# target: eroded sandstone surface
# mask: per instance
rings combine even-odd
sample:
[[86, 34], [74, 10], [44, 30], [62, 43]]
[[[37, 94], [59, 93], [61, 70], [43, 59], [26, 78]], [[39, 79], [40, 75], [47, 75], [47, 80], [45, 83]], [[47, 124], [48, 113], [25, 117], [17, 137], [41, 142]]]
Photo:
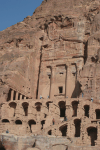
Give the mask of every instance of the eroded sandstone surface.
[[[88, 149], [99, 150], [100, 142], [100, 0], [44, 0], [40, 6], [35, 11], [32, 16], [28, 16], [22, 21], [8, 28], [0, 33], [0, 126], [1, 146], [0, 150], [18, 150], [32, 150], [30, 149], [39, 150], [68, 150], [66, 149], [75, 150]], [[8, 129], [9, 133], [5, 133]]]

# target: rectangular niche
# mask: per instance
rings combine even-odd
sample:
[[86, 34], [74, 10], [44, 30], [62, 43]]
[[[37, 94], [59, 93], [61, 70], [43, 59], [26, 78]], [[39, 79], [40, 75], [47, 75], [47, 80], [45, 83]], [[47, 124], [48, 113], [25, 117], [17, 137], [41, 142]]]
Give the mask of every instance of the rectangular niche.
[[65, 93], [66, 87], [66, 71], [67, 73], [66, 66], [64, 65], [57, 65], [56, 68], [55, 77], [56, 75], [55, 86], [56, 84], [55, 88], [56, 86], [55, 95], [56, 96], [60, 96], [65, 97], [65, 95], [66, 91]]

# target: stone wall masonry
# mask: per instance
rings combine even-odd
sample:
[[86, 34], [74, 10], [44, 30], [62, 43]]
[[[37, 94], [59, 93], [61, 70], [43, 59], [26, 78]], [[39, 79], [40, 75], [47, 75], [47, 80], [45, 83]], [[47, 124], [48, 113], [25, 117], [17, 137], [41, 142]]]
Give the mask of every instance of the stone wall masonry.
[[[49, 107], [47, 105], [48, 99], [43, 99], [37, 100], [39, 99], [15, 100], [16, 106], [17, 106], [13, 112], [11, 116], [12, 110], [11, 105], [12, 101], [6, 102], [2, 105], [1, 110], [1, 115], [2, 117], [0, 121], [0, 132], [5, 134], [8, 128], [10, 134], [13, 134], [17, 136], [20, 135], [25, 135], [23, 136], [35, 134], [36, 135], [43, 135], [47, 136], [48, 134], [50, 137], [50, 134], [56, 136], [65, 136], [72, 139], [76, 138], [75, 143], [77, 145], [86, 145], [91, 144], [89, 135], [88, 135], [91, 128], [96, 129], [97, 131], [97, 143], [95, 139], [95, 143], [99, 144], [99, 126], [100, 118], [97, 118], [100, 112], [95, 110], [99, 110], [99, 101], [96, 100], [96, 103], [95, 101], [87, 100], [83, 98], [69, 98], [63, 98], [58, 99], [53, 99], [52, 98]], [[65, 115], [67, 118], [67, 120], [63, 120], [66, 118], [64, 116], [60, 116], [62, 112], [60, 111], [62, 111], [60, 107], [64, 106], [65, 104]], [[25, 105], [27, 103], [28, 108], [27, 115], [25, 115], [25, 111], [23, 107], [22, 108], [24, 102]], [[29, 111], [31, 107], [35, 108], [31, 112]], [[85, 106], [88, 106], [89, 110], [85, 110]], [[37, 110], [37, 105], [39, 106], [39, 110]], [[54, 117], [54, 126], [52, 121], [53, 120]], [[74, 104], [76, 105], [77, 103], [77, 107], [75, 106], [74, 108]], [[67, 129], [65, 134], [65, 128]], [[62, 106], [58, 105], [61, 103]], [[8, 118], [7, 116], [6, 114], [8, 114]], [[79, 137], [78, 139], [77, 141], [77, 137]], [[2, 111], [5, 110], [7, 111]], [[79, 126], [78, 128], [76, 127]]]

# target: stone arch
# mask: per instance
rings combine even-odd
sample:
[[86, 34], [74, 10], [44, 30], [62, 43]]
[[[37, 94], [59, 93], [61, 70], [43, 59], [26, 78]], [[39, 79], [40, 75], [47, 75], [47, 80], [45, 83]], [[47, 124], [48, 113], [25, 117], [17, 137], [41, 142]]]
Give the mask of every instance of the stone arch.
[[91, 142], [91, 146], [95, 146], [95, 140], [97, 140], [97, 128], [93, 127], [88, 127], [87, 130], [88, 136], [90, 136]]
[[67, 125], [65, 125], [67, 124], [63, 125], [60, 127], [59, 128], [60, 132], [61, 130], [62, 136], [67, 136]]
[[96, 114], [96, 119], [100, 119], [100, 109], [97, 109], [95, 110]]
[[83, 114], [89, 118], [89, 112], [90, 106], [88, 105], [84, 105], [84, 113], [86, 114]]
[[10, 114], [11, 117], [15, 116], [15, 112], [17, 104], [14, 102], [10, 102], [9, 105], [11, 109]]
[[75, 128], [75, 137], [80, 137], [80, 133], [81, 125], [81, 120], [80, 119], [76, 119], [74, 120]]
[[31, 134], [32, 132], [32, 127], [30, 126], [35, 125], [36, 125], [36, 122], [33, 120], [29, 120], [28, 122], [30, 129]]
[[25, 116], [28, 116], [28, 109], [29, 103], [25, 102], [23, 102], [22, 105], [24, 110]]
[[59, 101], [58, 106], [59, 104], [60, 113], [60, 117], [65, 117], [66, 115], [66, 106], [65, 101]]
[[22, 124], [22, 121], [21, 120], [17, 120], [16, 119], [15, 124], [20, 125]]
[[3, 118], [2, 123], [9, 123], [9, 120], [8, 119], [4, 119]]
[[73, 113], [73, 117], [76, 116], [77, 116], [78, 103], [80, 102], [76, 101], [72, 101]]
[[38, 112], [41, 111], [41, 107], [42, 103], [38, 102], [35, 103], [36, 109]]

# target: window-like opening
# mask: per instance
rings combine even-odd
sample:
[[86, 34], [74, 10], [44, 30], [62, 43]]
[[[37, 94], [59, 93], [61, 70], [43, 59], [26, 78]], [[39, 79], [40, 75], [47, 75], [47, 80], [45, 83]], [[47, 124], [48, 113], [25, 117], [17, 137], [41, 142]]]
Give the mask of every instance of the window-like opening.
[[75, 137], [80, 137], [80, 133], [81, 121], [80, 119], [76, 119], [75, 121], [74, 119], [75, 129]]
[[46, 102], [46, 104], [49, 111], [49, 104], [53, 102], [50, 101]]
[[10, 104], [9, 102], [9, 106], [14, 108], [15, 109], [17, 104], [15, 102], [11, 102]]
[[20, 96], [21, 94], [19, 92], [18, 96], [18, 100], [20, 100]]
[[48, 133], [48, 135], [52, 135], [52, 130], [49, 130]]
[[61, 126], [59, 130], [61, 131], [62, 135], [63, 136], [67, 136], [67, 125], [66, 125], [62, 127]]
[[87, 129], [88, 135], [89, 137], [90, 135], [91, 142], [91, 146], [95, 146], [95, 140], [97, 140], [97, 128], [93, 127], [91, 127]]
[[22, 95], [22, 99], [24, 99], [24, 95]]
[[8, 96], [7, 97], [7, 101], [11, 100], [11, 91], [13, 90], [9, 89]]
[[37, 111], [41, 111], [41, 107], [42, 103], [38, 102], [36, 104], [35, 102], [36, 109]]
[[63, 87], [61, 87], [63, 86], [59, 87], [59, 92], [60, 94], [63, 93]]
[[48, 74], [48, 78], [51, 79], [51, 74]]
[[36, 125], [36, 122], [33, 120], [29, 120], [28, 122], [30, 129], [31, 134], [32, 132], [32, 125]]
[[65, 113], [66, 109], [65, 103], [66, 102], [62, 101], [60, 102], [59, 103], [60, 113], [60, 117], [65, 117]]
[[22, 121], [21, 120], [17, 120], [16, 119], [15, 124], [22, 124]]
[[45, 120], [42, 120], [41, 123], [42, 127], [40, 128], [43, 129], [43, 125], [45, 124]]
[[100, 119], [100, 109], [96, 109], [96, 119]]
[[16, 95], [16, 91], [14, 91], [13, 100], [15, 100]]
[[37, 108], [36, 109], [37, 111], [41, 111], [41, 106], [39, 105], [35, 107]]
[[28, 116], [28, 105], [30, 105], [26, 102], [22, 103], [22, 105], [24, 110], [25, 116]]
[[89, 118], [89, 105], [85, 105], [84, 107], [85, 115], [86, 116]]
[[5, 123], [9, 123], [9, 120], [7, 119], [3, 119], [2, 122]]
[[32, 148], [35, 148], [36, 144], [36, 140], [32, 146]]
[[17, 105], [15, 102], [11, 102], [10, 104], [9, 102], [9, 106], [14, 109], [12, 111], [14, 117], [15, 115], [16, 104]]
[[25, 116], [28, 116], [28, 107], [26, 107], [24, 108]]
[[73, 117], [78, 115], [77, 114], [78, 103], [79, 102], [75, 101], [73, 103], [72, 101], [73, 113]]
[[65, 74], [62, 72], [58, 73], [61, 74]]
[[47, 116], [47, 114], [44, 114], [44, 118], [48, 117]]

